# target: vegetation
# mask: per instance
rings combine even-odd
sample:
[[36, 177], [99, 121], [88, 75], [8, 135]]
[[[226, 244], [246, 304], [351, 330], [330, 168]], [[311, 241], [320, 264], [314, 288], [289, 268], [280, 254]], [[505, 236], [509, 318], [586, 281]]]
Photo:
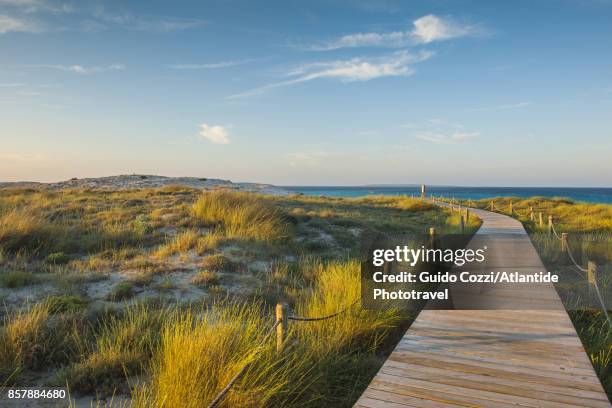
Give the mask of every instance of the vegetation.
[[[0, 333], [0, 385], [68, 384], [73, 395], [129, 396], [134, 406], [184, 406], [186, 400], [194, 406], [205, 406], [246, 361], [253, 363], [224, 401], [224, 406], [350, 406], [374, 373], [399, 332], [414, 316], [402, 316], [398, 311], [370, 312], [353, 305], [339, 318], [321, 322], [291, 324], [284, 353], [275, 353], [273, 341], [262, 342], [272, 322], [273, 308], [278, 301], [287, 301], [297, 315], [320, 316], [346, 308], [359, 296], [359, 262], [369, 238], [381, 233], [425, 233], [431, 225], [442, 233], [457, 231], [459, 219], [447, 210], [407, 197], [372, 197], [353, 199], [292, 196], [268, 196], [224, 191], [202, 192], [190, 188], [175, 186], [156, 189], [109, 191], [83, 190], [0, 189], [0, 294], [6, 306]], [[474, 231], [479, 222], [473, 218], [467, 228]]]

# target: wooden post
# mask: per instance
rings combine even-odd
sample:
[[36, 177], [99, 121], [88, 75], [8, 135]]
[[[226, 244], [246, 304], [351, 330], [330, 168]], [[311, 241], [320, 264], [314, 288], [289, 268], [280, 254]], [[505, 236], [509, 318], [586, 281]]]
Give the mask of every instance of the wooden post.
[[535, 215], [533, 210], [533, 206], [530, 206], [530, 219], [532, 222], [535, 221]]
[[280, 321], [276, 329], [276, 346], [277, 352], [282, 352], [284, 345], [284, 338], [287, 330], [288, 320], [288, 305], [285, 303], [277, 303], [275, 311], [277, 321]]
[[548, 217], [548, 232], [549, 236], [551, 236], [553, 232], [553, 217], [554, 216], [550, 215]]
[[561, 236], [561, 250], [562, 252], [566, 251], [568, 246], [567, 239], [568, 234], [566, 233], [562, 233]]
[[592, 306], [596, 301], [596, 293], [595, 288], [597, 267], [595, 263], [591, 261], [588, 261], [587, 266], [587, 270], [588, 292], [588, 298], [589, 306]]
[[494, 209], [494, 204], [493, 200], [491, 200], [490, 205], [490, 209], [493, 213]]
[[543, 225], [543, 216], [542, 212], [540, 212], [538, 213], [539, 221], [539, 226], [542, 227]]
[[421, 199], [424, 200], [425, 198], [426, 192], [426, 188], [425, 184], [422, 184], [421, 187]]
[[430, 247], [434, 247], [436, 231], [435, 227], [430, 227], [429, 230], [430, 243]]
[[469, 208], [466, 208], [465, 215], [465, 219], [466, 223], [469, 223], [469, 219], [470, 213]]
[[464, 217], [463, 213], [460, 217], [460, 233], [463, 234], [464, 234], [465, 223], [464, 222]]
[[513, 203], [514, 202], [510, 201], [509, 206], [510, 216], [512, 216], [513, 212]]

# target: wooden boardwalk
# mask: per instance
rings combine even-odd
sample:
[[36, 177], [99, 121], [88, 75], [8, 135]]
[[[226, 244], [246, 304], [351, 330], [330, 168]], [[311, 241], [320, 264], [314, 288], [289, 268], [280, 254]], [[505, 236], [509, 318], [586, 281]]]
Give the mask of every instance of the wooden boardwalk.
[[[612, 407], [595, 373], [578, 336], [552, 284], [471, 284], [467, 285], [451, 285], [452, 301], [457, 310], [436, 310], [431, 305], [421, 312], [355, 405], [368, 408], [441, 407]], [[467, 246], [477, 248], [487, 245], [487, 259], [483, 271], [505, 270], [522, 273], [546, 271], [521, 222], [504, 215], [476, 209], [470, 211], [483, 220], [483, 224]]]

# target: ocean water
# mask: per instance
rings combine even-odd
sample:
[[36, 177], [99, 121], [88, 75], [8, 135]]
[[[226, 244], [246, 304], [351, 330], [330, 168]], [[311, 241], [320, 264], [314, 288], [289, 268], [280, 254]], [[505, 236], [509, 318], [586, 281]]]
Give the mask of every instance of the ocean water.
[[[536, 196], [547, 197], [567, 198], [576, 201], [612, 204], [612, 188], [607, 188], [525, 187], [470, 187], [448, 186], [427, 186], [427, 195], [443, 196], [447, 198], [468, 199], [479, 199], [497, 197], [514, 197], [527, 198]], [[281, 188], [291, 191], [308, 195], [346, 197], [360, 197], [370, 195], [420, 195], [420, 186], [296, 186], [285, 186]]]

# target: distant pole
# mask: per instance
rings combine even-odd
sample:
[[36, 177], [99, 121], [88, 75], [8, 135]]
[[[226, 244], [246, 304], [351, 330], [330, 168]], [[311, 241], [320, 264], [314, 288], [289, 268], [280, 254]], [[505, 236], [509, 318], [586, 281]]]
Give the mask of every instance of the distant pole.
[[465, 214], [465, 219], [466, 223], [469, 223], [470, 212], [468, 207], [467, 209], [466, 207]]
[[490, 205], [490, 209], [493, 213], [494, 209], [494, 204], [493, 200], [491, 200]]
[[548, 232], [549, 236], [551, 236], [553, 232], [553, 217], [554, 216], [550, 215], [548, 217]]
[[535, 215], [533, 210], [533, 206], [530, 206], [530, 219], [532, 222], [535, 221]]
[[509, 207], [510, 214], [512, 217], [513, 211], [513, 204], [512, 200], [510, 200]]
[[285, 303], [277, 303], [275, 311], [277, 321], [280, 321], [280, 325], [279, 323], [276, 330], [276, 347], [278, 353], [282, 352], [284, 345], [284, 338], [286, 334], [287, 329], [288, 317], [288, 305]]
[[421, 187], [421, 200], [424, 200], [425, 198], [426, 192], [426, 188], [425, 184], [422, 184]]
[[568, 246], [567, 240], [568, 234], [566, 233], [562, 233], [561, 236], [561, 251], [563, 252], [567, 250]]
[[463, 234], [464, 234], [465, 223], [464, 219], [464, 215], [462, 214], [460, 217], [460, 233]]

